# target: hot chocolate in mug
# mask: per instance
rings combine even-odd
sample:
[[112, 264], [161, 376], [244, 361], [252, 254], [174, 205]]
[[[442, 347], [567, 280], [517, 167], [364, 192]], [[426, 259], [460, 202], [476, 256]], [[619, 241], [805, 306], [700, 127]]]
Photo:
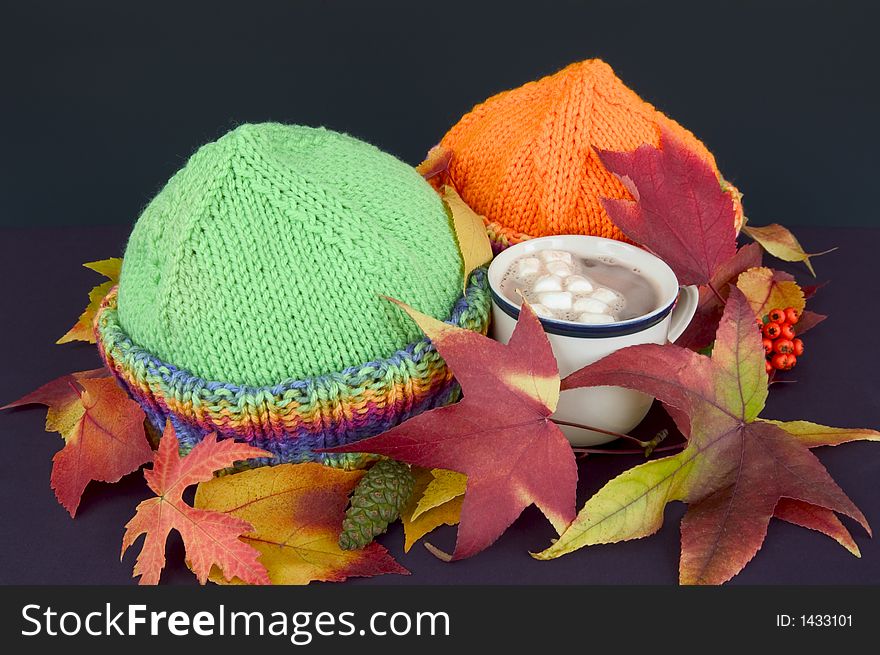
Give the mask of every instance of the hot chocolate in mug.
[[[548, 249], [568, 251], [576, 257], [592, 260], [610, 261], [636, 270], [654, 286], [658, 297], [657, 307], [642, 316], [611, 323], [589, 324], [539, 317], [557, 360], [560, 376], [564, 378], [571, 373], [619, 349], [636, 344], [674, 342], [684, 331], [694, 316], [698, 301], [698, 292], [695, 286], [681, 287], [671, 268], [663, 261], [645, 250], [619, 241], [585, 235], [562, 235], [531, 239], [512, 246], [500, 253], [490, 265], [488, 275], [492, 298], [492, 337], [505, 344], [509, 341], [519, 314], [520, 302], [515, 302], [501, 293], [501, 283], [513, 261]], [[619, 433], [628, 433], [642, 421], [651, 406], [652, 398], [642, 393], [617, 387], [593, 387], [563, 391], [554, 417], [563, 421], [591, 426]], [[560, 426], [573, 446], [590, 446], [608, 442], [615, 438], [598, 432], [565, 426]]]

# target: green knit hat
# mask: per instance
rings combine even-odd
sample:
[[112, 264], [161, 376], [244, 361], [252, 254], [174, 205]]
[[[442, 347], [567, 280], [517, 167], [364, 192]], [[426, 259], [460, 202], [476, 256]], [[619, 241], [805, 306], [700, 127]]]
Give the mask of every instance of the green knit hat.
[[442, 202], [432, 188], [408, 165], [362, 141], [329, 130], [277, 124], [243, 125], [197, 151], [144, 210], [127, 245], [117, 296], [109, 296], [98, 321], [99, 344], [108, 362], [159, 428], [170, 417], [180, 433], [192, 431], [194, 442], [210, 430], [261, 443], [303, 441], [293, 455], [272, 447], [285, 461], [312, 459], [312, 450], [380, 432], [415, 412], [450, 400], [450, 374], [417, 327], [381, 295], [391, 296], [441, 320], [485, 331], [488, 310], [483, 273], [470, 280], [476, 291], [462, 297], [462, 260]]
[[328, 130], [272, 124], [244, 125], [200, 149], [147, 207], [134, 229], [126, 249], [118, 296], [119, 322], [134, 341], [155, 354], [204, 378], [257, 386], [339, 371], [349, 366], [387, 356], [421, 336], [417, 327], [380, 298], [380, 293], [395, 297], [437, 318], [446, 318], [461, 291], [462, 262], [440, 198], [411, 167], [360, 140]]

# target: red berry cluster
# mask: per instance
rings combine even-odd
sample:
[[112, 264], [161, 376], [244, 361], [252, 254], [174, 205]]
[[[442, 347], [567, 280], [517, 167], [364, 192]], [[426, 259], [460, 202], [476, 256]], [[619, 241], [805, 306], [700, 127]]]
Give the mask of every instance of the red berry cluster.
[[792, 307], [783, 309], [777, 308], [771, 309], [766, 316], [757, 318], [757, 323], [763, 334], [762, 344], [766, 355], [766, 360], [765, 364], [767, 373], [772, 374], [774, 370], [786, 371], [793, 368], [804, 351], [804, 345], [801, 339], [795, 336], [794, 327], [800, 318], [800, 311]]

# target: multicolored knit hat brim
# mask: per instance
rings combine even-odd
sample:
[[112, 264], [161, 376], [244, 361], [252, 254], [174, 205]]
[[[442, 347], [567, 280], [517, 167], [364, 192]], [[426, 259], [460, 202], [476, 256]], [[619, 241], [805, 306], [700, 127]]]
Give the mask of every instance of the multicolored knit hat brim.
[[[103, 360], [135, 401], [142, 406], [150, 423], [160, 431], [169, 420], [177, 432], [182, 452], [187, 452], [206, 435], [214, 431], [220, 437], [241, 440], [276, 454], [272, 460], [250, 460], [249, 466], [284, 463], [318, 462], [339, 467], [357, 466], [363, 459], [358, 455], [327, 455], [315, 450], [343, 445], [386, 431], [417, 414], [450, 403], [458, 397], [459, 390], [448, 367], [427, 338], [412, 343], [387, 358], [309, 379], [284, 381], [274, 386], [254, 387], [205, 380], [160, 359], [131, 341], [118, 323], [115, 287], [105, 298], [95, 323], [96, 340]], [[485, 268], [473, 272], [466, 291], [455, 304], [447, 323], [485, 334], [488, 326], [490, 302]]]

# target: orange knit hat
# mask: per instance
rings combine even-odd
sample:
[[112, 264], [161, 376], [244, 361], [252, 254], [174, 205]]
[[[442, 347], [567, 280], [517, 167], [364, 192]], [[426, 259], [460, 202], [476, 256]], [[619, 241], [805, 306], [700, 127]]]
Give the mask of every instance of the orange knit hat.
[[[599, 198], [632, 199], [622, 183], [601, 164], [594, 148], [617, 151], [632, 151], [645, 142], [658, 147], [661, 126], [672, 132], [717, 171], [714, 157], [694, 135], [641, 99], [618, 78], [608, 64], [596, 58], [570, 65], [557, 73], [498, 94], [473, 108], [443, 138], [439, 146], [452, 156], [443, 181], [453, 184], [470, 207], [485, 217], [490, 236], [498, 249], [532, 237], [566, 233], [587, 234], [626, 240], [601, 206]], [[738, 191], [730, 186], [739, 228], [743, 217]]]

